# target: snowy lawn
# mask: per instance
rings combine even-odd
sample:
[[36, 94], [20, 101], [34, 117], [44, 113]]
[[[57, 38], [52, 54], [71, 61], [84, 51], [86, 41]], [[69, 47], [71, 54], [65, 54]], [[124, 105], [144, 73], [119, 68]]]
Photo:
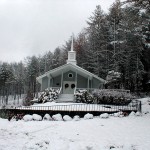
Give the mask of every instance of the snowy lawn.
[[147, 98], [142, 100], [144, 114], [141, 116], [134, 116], [134, 115], [126, 117], [119, 117], [109, 116], [109, 118], [105, 119], [98, 116], [91, 119], [86, 119], [82, 118], [78, 121], [30, 121], [26, 122], [22, 120], [20, 121], [9, 121], [4, 119], [0, 119], [0, 150], [110, 150], [108, 149], [117, 150], [150, 150], [150, 113], [148, 113], [150, 110], [150, 106]]

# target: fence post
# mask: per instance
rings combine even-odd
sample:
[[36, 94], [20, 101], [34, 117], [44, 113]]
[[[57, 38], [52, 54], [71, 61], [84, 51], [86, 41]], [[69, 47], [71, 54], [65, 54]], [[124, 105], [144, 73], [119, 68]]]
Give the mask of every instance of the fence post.
[[140, 100], [139, 102], [139, 111], [141, 114], [142, 110], [142, 105]]

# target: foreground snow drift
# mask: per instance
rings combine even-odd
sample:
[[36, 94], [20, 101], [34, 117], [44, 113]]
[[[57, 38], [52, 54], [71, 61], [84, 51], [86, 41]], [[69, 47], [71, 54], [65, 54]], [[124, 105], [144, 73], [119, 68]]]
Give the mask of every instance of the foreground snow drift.
[[[150, 144], [150, 116], [149, 109], [150, 111], [150, 106], [147, 102], [143, 103], [143, 111], [148, 113], [143, 113], [142, 116], [134, 113], [130, 116], [126, 117], [116, 117], [112, 115], [109, 115], [109, 118], [105, 119], [100, 118], [100, 116], [95, 117], [92, 119], [85, 119], [78, 116], [74, 117], [72, 121], [29, 121], [26, 122], [22, 120], [20, 121], [10, 121], [0, 118], [0, 150], [111, 150], [109, 149], [116, 150], [149, 150]], [[56, 119], [61, 119], [61, 115], [57, 115], [52, 117]], [[73, 121], [75, 117], [79, 121]], [[47, 115], [47, 120], [51, 118]], [[68, 116], [64, 117], [68, 119]]]

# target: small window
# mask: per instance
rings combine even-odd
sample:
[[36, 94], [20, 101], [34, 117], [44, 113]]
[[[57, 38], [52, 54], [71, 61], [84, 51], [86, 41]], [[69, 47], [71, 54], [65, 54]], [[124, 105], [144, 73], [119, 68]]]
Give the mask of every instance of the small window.
[[61, 84], [57, 83], [55, 84], [58, 86]]
[[72, 72], [71, 74], [70, 72], [68, 75], [69, 78], [72, 78], [73, 76]]

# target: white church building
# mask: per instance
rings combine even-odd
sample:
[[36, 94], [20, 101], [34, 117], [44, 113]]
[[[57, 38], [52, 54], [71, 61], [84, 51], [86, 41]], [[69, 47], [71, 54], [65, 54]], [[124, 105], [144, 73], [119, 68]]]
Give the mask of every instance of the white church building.
[[78, 66], [77, 64], [76, 57], [76, 53], [73, 49], [73, 39], [72, 37], [71, 49], [68, 53], [68, 59], [66, 64], [54, 69], [49, 71], [38, 77], [37, 76], [37, 81], [40, 83], [41, 87], [41, 91], [48, 88], [60, 88], [62, 94], [73, 94], [75, 89], [91, 89], [92, 88], [96, 89], [103, 88], [105, 81], [105, 80], [84, 69]]

